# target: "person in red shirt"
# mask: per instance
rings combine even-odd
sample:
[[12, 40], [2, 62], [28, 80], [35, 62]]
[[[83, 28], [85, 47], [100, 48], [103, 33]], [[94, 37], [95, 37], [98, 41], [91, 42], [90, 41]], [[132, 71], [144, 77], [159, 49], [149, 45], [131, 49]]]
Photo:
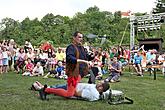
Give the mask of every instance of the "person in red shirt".
[[28, 58], [25, 66], [26, 69], [25, 72], [21, 75], [26, 76], [31, 76], [34, 66], [33, 63], [32, 63], [30, 58]]

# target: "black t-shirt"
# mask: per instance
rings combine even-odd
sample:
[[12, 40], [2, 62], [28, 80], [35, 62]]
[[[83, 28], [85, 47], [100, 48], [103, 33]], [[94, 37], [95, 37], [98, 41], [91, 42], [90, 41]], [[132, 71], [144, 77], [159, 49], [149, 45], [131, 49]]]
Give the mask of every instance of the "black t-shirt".
[[98, 67], [92, 67], [91, 69], [94, 75], [97, 76], [99, 71]]

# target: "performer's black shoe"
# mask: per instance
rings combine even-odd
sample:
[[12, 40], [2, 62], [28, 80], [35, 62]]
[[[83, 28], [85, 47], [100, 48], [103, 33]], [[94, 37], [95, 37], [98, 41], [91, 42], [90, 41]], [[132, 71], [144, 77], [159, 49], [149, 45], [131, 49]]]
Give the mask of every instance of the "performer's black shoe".
[[47, 87], [47, 85], [44, 85], [44, 88], [40, 90], [39, 89], [39, 93], [41, 100], [46, 100], [46, 98], [47, 92], [46, 94], [45, 90]]

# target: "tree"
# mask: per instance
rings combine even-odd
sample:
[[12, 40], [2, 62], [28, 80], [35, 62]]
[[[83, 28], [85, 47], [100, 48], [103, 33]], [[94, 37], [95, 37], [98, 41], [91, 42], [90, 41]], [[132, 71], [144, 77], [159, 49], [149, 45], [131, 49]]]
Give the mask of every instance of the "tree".
[[19, 35], [20, 27], [20, 23], [19, 22], [14, 20], [15, 19], [9, 18], [4, 18], [3, 20], [2, 18], [1, 27], [2, 28], [3, 28], [1, 31], [2, 38], [7, 39], [16, 38], [17, 36], [18, 33]]
[[157, 0], [156, 4], [156, 8], [153, 9], [153, 12], [156, 13], [161, 13], [165, 12], [165, 0]]
[[[31, 20], [27, 17], [21, 22], [16, 21], [11, 18], [4, 18], [4, 19], [0, 24], [0, 34], [1, 38], [5, 38], [8, 39], [12, 38], [16, 40], [15, 41], [21, 45], [24, 44], [25, 40], [30, 40], [33, 45], [38, 45], [42, 42], [44, 41], [48, 41], [52, 42], [53, 45], [58, 45], [56, 46], [67, 44], [71, 42], [71, 39], [73, 32], [77, 31], [81, 31], [84, 35], [84, 41], [89, 40], [85, 36], [89, 34], [94, 34], [94, 35], [102, 37], [102, 36], [106, 35], [107, 40], [106, 44], [103, 44], [104, 47], [115, 44], [118, 45], [121, 41], [122, 37], [123, 37], [122, 44], [129, 44], [130, 34], [129, 26], [125, 29], [129, 22], [129, 18], [121, 18], [121, 13], [122, 12], [118, 11], [113, 14], [111, 12], [107, 11], [100, 11], [98, 7], [94, 6], [95, 7], [89, 7], [85, 12], [85, 13], [78, 12], [72, 17], [74, 18], [70, 18], [67, 16], [55, 15], [51, 13], [46, 14], [40, 21], [36, 18], [32, 20]], [[91, 45], [95, 45], [99, 46], [100, 44], [100, 39], [94, 38], [90, 41]], [[161, 36], [165, 36], [164, 27], [161, 27], [160, 34]], [[143, 13], [135, 13], [138, 15], [143, 15]], [[139, 35], [144, 37], [144, 34]], [[139, 37], [135, 37], [135, 42], [137, 38]]]

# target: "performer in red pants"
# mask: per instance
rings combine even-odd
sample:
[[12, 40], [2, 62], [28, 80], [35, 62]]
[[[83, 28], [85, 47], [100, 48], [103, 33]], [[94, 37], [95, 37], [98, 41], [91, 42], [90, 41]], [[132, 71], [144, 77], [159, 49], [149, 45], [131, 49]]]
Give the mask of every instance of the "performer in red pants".
[[83, 46], [82, 47], [83, 36], [81, 32], [76, 31], [73, 36], [73, 40], [72, 44], [69, 45], [66, 50], [66, 73], [68, 77], [67, 82], [67, 90], [62, 89], [48, 88], [45, 87], [44, 89], [39, 91], [41, 99], [43, 100], [46, 99], [46, 94], [54, 94], [59, 96], [68, 97], [72, 97], [75, 93], [76, 87], [78, 82], [80, 82], [82, 77], [84, 77], [87, 73], [88, 75], [88, 68], [89, 60], [91, 60], [95, 57], [90, 55], [89, 55], [87, 51], [86, 52]]

